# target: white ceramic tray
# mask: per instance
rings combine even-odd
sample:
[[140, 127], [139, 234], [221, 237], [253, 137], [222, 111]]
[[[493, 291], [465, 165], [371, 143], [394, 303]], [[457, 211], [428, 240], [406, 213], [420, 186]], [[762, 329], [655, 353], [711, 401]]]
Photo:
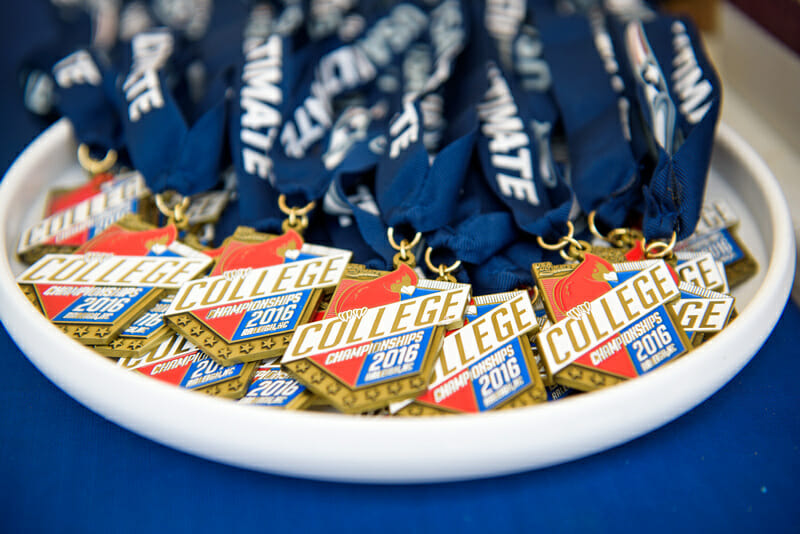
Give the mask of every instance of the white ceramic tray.
[[370, 482], [418, 482], [455, 480], [498, 475], [544, 467], [595, 453], [636, 438], [680, 416], [713, 394], [735, 375], [759, 349], [778, 320], [789, 293], [794, 271], [794, 238], [787, 204], [770, 170], [741, 138], [723, 124], [718, 134], [707, 198], [726, 198], [742, 218], [740, 234], [761, 266], [758, 276], [735, 290], [740, 315], [734, 325], [689, 355], [644, 377], [601, 391], [529, 408], [484, 414], [433, 418], [370, 418], [321, 413], [297, 413], [237, 404], [171, 387], [117, 367], [61, 333], [29, 304], [13, 280], [23, 267], [13, 255], [21, 230], [37, 218], [44, 200], [44, 192], [55, 183], [81, 182], [82, 173], [75, 163], [75, 145], [69, 123], [61, 121], [40, 136], [17, 160], [0, 185], [0, 285], [3, 297], [0, 319], [29, 360], [61, 389], [98, 414], [134, 432], [171, 447], [209, 459], [256, 470], [317, 479]]

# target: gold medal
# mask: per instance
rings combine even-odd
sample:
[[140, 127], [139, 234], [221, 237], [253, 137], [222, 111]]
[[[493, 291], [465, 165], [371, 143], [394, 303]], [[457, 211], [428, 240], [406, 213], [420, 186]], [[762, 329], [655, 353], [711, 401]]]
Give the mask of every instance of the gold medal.
[[659, 260], [613, 265], [589, 253], [583, 262], [571, 268], [534, 263], [533, 272], [549, 316], [553, 323], [538, 334], [536, 343], [548, 374], [555, 383], [584, 391], [606, 387], [648, 372], [688, 352], [691, 346], [670, 305], [680, 299], [681, 294], [672, 271], [664, 261]]
[[183, 284], [204, 272], [212, 261], [205, 257], [180, 257], [116, 256], [109, 254], [70, 255], [64, 254], [47, 254], [17, 278], [17, 282], [30, 301], [52, 322], [66, 333], [82, 343], [90, 345], [103, 345], [108, 343], [137, 318], [167, 294], [178, 289]]
[[476, 297], [475, 304], [468, 307], [466, 325], [448, 335], [435, 362], [427, 391], [401, 406], [392, 406], [392, 412], [401, 415], [418, 415], [452, 413], [470, 413], [525, 406], [545, 401], [547, 397], [531, 347], [529, 335], [538, 330], [538, 323], [528, 294], [524, 290], [507, 293]]
[[310, 258], [272, 266], [251, 269], [245, 268], [192, 281], [182, 286], [165, 315], [165, 320], [172, 328], [186, 337], [219, 363], [225, 365], [242, 362], [258, 361], [282, 354], [289, 343], [296, 328], [310, 319], [314, 313], [323, 291], [335, 287], [339, 282], [349, 261], [351, 253], [337, 250], [334, 254]]
[[142, 212], [147, 204], [145, 201], [150, 194], [141, 175], [137, 173], [130, 173], [120, 177], [109, 187], [98, 193], [49, 216], [23, 232], [17, 247], [17, 255], [26, 263], [33, 263], [47, 253], [67, 253], [73, 251], [112, 224], [128, 214]]
[[[281, 361], [282, 366], [315, 393], [325, 398], [338, 410], [348, 413], [358, 413], [383, 408], [392, 402], [413, 397], [425, 391], [436, 355], [440, 348], [445, 330], [462, 325], [464, 310], [470, 298], [469, 285], [432, 281], [418, 281], [416, 286], [401, 286], [399, 292], [393, 292], [393, 285], [404, 277], [393, 272], [360, 285], [353, 285], [333, 311], [339, 310], [336, 316], [302, 326], [296, 332]], [[388, 304], [369, 306], [368, 302], [384, 302]]]

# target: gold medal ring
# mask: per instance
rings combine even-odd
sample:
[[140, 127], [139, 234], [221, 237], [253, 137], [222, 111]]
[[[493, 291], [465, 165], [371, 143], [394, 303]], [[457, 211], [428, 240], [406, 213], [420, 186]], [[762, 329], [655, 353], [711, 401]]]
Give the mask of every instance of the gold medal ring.
[[186, 216], [186, 212], [190, 204], [190, 198], [179, 194], [175, 192], [165, 192], [155, 195], [155, 200], [156, 206], [161, 214], [167, 218], [167, 224], [174, 224], [178, 229], [185, 230], [188, 226], [188, 219]]
[[83, 143], [78, 146], [77, 156], [79, 163], [83, 169], [93, 176], [99, 174], [106, 172], [112, 168], [117, 161], [118, 155], [115, 150], [109, 149], [103, 159], [98, 160], [91, 157], [89, 145]]
[[397, 244], [394, 237], [394, 230], [392, 226], [387, 229], [387, 238], [391, 247], [398, 251], [393, 258], [394, 267], [397, 268], [401, 263], [413, 268], [416, 266], [416, 260], [415, 256], [411, 250], [413, 248], [421, 241], [422, 234], [417, 232], [411, 242], [410, 242], [405, 239], [401, 240], [400, 244]]
[[594, 210], [587, 215], [587, 225], [592, 235], [600, 239], [609, 243], [618, 248], [633, 247], [636, 241], [642, 238], [639, 232], [628, 228], [616, 228], [612, 230], [605, 236], [600, 233], [596, 226], [595, 220], [596, 216], [596, 210]]
[[441, 264], [437, 267], [434, 266], [431, 260], [431, 255], [433, 250], [432, 247], [428, 247], [425, 252], [424, 258], [427, 266], [432, 272], [438, 273], [437, 280], [442, 281], [446, 281], [455, 283], [457, 280], [451, 273], [461, 266], [461, 260], [457, 260], [449, 266]]
[[287, 232], [293, 230], [301, 234], [308, 227], [309, 223], [307, 214], [314, 209], [316, 204], [312, 201], [302, 207], [289, 207], [286, 203], [286, 196], [282, 193], [278, 199], [278, 203], [279, 209], [289, 217], [282, 222], [282, 231]]
[[568, 230], [568, 232], [566, 236], [561, 237], [557, 243], [553, 244], [546, 243], [541, 236], [537, 236], [537, 242], [539, 246], [547, 250], [553, 251], [557, 251], [561, 250], [570, 244], [571, 240], [575, 241], [574, 240], [574, 226], [572, 222], [568, 220], [566, 223]]
[[645, 256], [649, 259], [662, 259], [671, 257], [677, 240], [677, 233], [673, 231], [669, 244], [662, 241], [655, 241], [645, 246]]

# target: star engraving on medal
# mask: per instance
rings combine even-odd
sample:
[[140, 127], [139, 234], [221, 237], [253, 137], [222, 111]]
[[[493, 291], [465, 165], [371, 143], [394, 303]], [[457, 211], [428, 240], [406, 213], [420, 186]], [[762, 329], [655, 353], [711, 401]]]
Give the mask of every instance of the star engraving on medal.
[[293, 370], [297, 373], [302, 374], [303, 374], [308, 371], [309, 367], [310, 369], [310, 365], [308, 362], [303, 360], [296, 363]]
[[310, 377], [311, 382], [315, 384], [319, 384], [325, 379], [325, 375], [321, 372], [317, 371], [313, 373], [312, 373]]
[[284, 334], [282, 338], [282, 342], [283, 346], [288, 346], [291, 340], [291, 335], [287, 334]]
[[334, 395], [338, 393], [340, 391], [341, 387], [338, 383], [334, 382], [330, 384], [329, 384], [326, 390], [329, 394]]
[[271, 337], [261, 341], [261, 348], [263, 349], [267, 349], [267, 350], [271, 349], [275, 346], [275, 342]]
[[118, 350], [124, 348], [126, 341], [127, 340], [118, 338], [118, 339], [113, 340], [110, 345], [112, 349]]
[[203, 342], [203, 346], [205, 347], [212, 348], [217, 343], [215, 339], [210, 336], [208, 336], [202, 340]]
[[578, 380], [582, 378], [583, 374], [582, 370], [578, 368], [574, 367], [569, 367], [567, 370], [567, 374], [570, 378], [574, 380]]
[[253, 351], [254, 350], [254, 346], [250, 343], [246, 343], [239, 346], [239, 352], [246, 355]]
[[374, 389], [368, 390], [364, 393], [364, 394], [366, 398], [372, 401], [376, 400], [379, 396], [379, 392], [377, 388]]
[[387, 386], [387, 390], [393, 395], [397, 394], [401, 391], [402, 387], [400, 383], [396, 382], [392, 383], [391, 383]]
[[192, 322], [190, 317], [188, 315], [185, 315], [181, 316], [175, 320], [176, 324], [181, 327], [185, 327], [186, 326]]
[[99, 338], [102, 338], [110, 334], [110, 329], [107, 327], [101, 327], [96, 329], [95, 336]]
[[591, 382], [598, 386], [605, 385], [606, 383], [606, 378], [604, 375], [596, 374], [592, 374], [590, 378]]
[[189, 330], [189, 334], [194, 337], [199, 338], [203, 333], [203, 329], [196, 325]]
[[409, 383], [411, 388], [418, 388], [423, 386], [424, 385], [424, 381], [419, 377], [415, 377], [411, 379]]
[[346, 395], [342, 398], [343, 405], [344, 404], [347, 406], [352, 406], [356, 401], [357, 400], [355, 396], [351, 393]]
[[77, 338], [81, 338], [88, 335], [89, 333], [89, 328], [85, 326], [81, 326], [83, 327], [78, 327], [74, 330], [73, 335]]
[[413, 405], [408, 406], [408, 413], [411, 415], [418, 416], [422, 415], [423, 411], [421, 406], [415, 405], [411, 404]]
[[229, 346], [222, 346], [224, 347], [218, 350], [218, 354], [223, 357], [227, 358], [231, 355], [232, 351]]

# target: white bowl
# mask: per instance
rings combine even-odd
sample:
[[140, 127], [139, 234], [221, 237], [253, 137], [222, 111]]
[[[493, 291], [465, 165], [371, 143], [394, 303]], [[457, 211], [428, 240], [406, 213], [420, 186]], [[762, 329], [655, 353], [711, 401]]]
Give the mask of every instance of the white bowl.
[[0, 289], [4, 297], [0, 317], [11, 336], [36, 367], [66, 393], [100, 415], [132, 431], [179, 450], [232, 465], [286, 475], [340, 481], [408, 483], [457, 480], [505, 474], [548, 466], [596, 453], [654, 430], [701, 403], [731, 379], [757, 352], [777, 322], [789, 294], [794, 271], [794, 239], [788, 207], [776, 181], [764, 163], [734, 131], [723, 125], [718, 133], [707, 197], [727, 199], [742, 219], [739, 233], [761, 265], [759, 274], [735, 291], [739, 313], [734, 325], [687, 356], [648, 375], [608, 389], [538, 406], [494, 413], [436, 418], [382, 418], [294, 412], [240, 405], [175, 388], [119, 368], [63, 334], [30, 305], [13, 280], [22, 268], [14, 253], [21, 230], [36, 220], [49, 186], [81, 181], [82, 174], [75, 161], [76, 146], [70, 125], [62, 120], [41, 135], [15, 162], [0, 185]]

